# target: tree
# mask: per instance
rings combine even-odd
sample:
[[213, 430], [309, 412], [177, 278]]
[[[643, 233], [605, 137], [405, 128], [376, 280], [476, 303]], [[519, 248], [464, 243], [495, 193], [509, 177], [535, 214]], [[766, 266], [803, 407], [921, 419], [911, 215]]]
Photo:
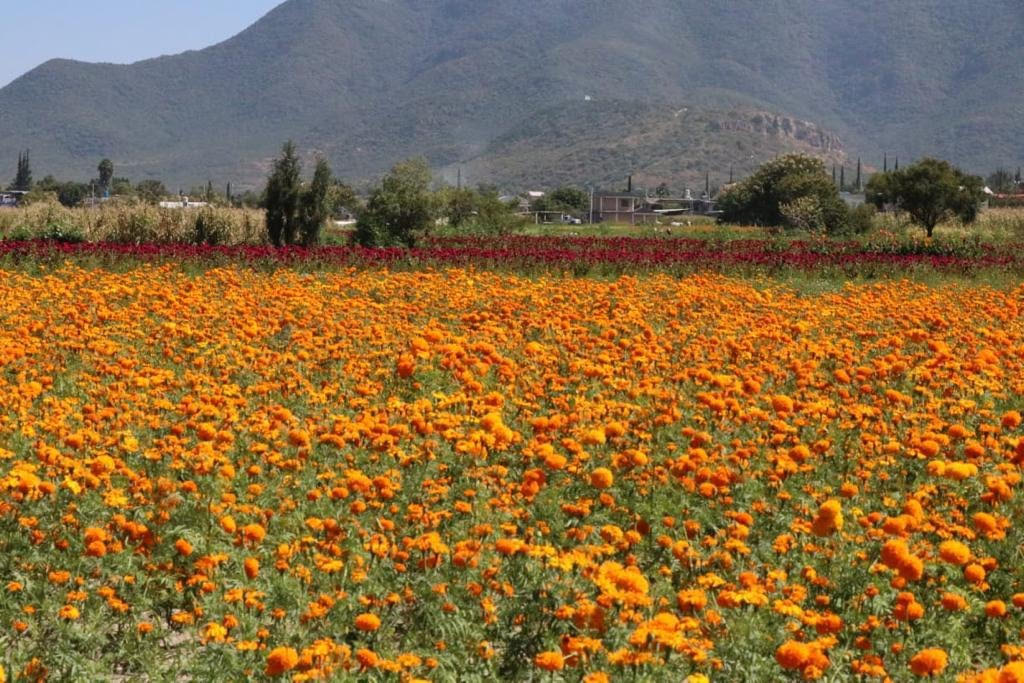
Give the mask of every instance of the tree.
[[482, 186], [474, 190], [467, 188], [445, 188], [438, 193], [439, 205], [440, 209], [448, 219], [448, 226], [470, 231], [494, 234], [506, 234], [521, 228], [523, 224], [522, 218], [516, 215], [516, 203], [501, 202], [497, 188]]
[[274, 161], [272, 171], [268, 179], [265, 192], [266, 220], [268, 236], [272, 244], [278, 247], [295, 243], [298, 236], [299, 220], [298, 211], [301, 192], [301, 165], [296, 153], [295, 146], [291, 140], [283, 145], [281, 156]]
[[74, 182], [70, 182], [62, 184], [58, 191], [58, 199], [61, 204], [67, 207], [74, 207], [79, 205], [85, 197], [89, 195], [89, 187], [83, 184]]
[[355, 216], [360, 208], [360, 201], [354, 189], [345, 183], [335, 179], [332, 184], [329, 192], [328, 199], [331, 214], [335, 219], [340, 219], [350, 215]]
[[330, 192], [333, 183], [332, 172], [326, 160], [320, 156], [317, 161], [313, 178], [309, 186], [301, 195], [299, 227], [301, 242], [305, 247], [313, 246], [319, 242], [320, 234], [323, 225], [331, 215]]
[[111, 194], [117, 196], [130, 196], [134, 194], [134, 188], [131, 182], [128, 178], [112, 178], [110, 185]]
[[1005, 194], [1012, 193], [1016, 184], [1013, 176], [1009, 170], [1001, 168], [995, 171], [987, 178], [986, 182], [989, 188], [994, 192], [1000, 194]]
[[98, 164], [99, 184], [100, 187], [105, 193], [110, 191], [111, 187], [111, 183], [114, 173], [114, 166], [111, 160], [105, 158]]
[[589, 194], [578, 188], [563, 186], [546, 195], [535, 202], [534, 211], [561, 212], [576, 214], [582, 214], [590, 212], [590, 199]]
[[471, 188], [462, 188], [444, 187], [438, 194], [438, 203], [448, 221], [448, 225], [453, 228], [458, 228], [472, 219], [477, 210], [478, 199], [476, 194]]
[[154, 179], [148, 179], [139, 182], [136, 186], [135, 191], [139, 198], [150, 203], [156, 203], [169, 194], [167, 189], [161, 181]]
[[781, 157], [762, 165], [753, 175], [729, 188], [718, 197], [718, 206], [722, 213], [720, 220], [726, 222], [770, 226], [805, 227], [813, 222], [817, 228], [832, 233], [845, 229], [848, 213], [846, 206], [820, 160], [802, 155], [795, 154]]
[[19, 154], [18, 158], [16, 174], [15, 178], [10, 188], [15, 191], [22, 191], [29, 192], [32, 188], [32, 175], [29, 157], [29, 150], [25, 150], [24, 152]]
[[972, 222], [977, 218], [984, 196], [982, 178], [975, 176], [970, 176], [945, 161], [926, 157], [919, 162], [887, 174], [877, 174], [869, 185], [875, 184], [874, 191], [885, 195], [886, 203], [892, 204], [909, 215], [912, 221], [925, 229], [928, 237], [932, 236], [935, 227], [941, 222], [955, 218], [966, 224]]
[[364, 246], [414, 246], [423, 234], [428, 232], [434, 220], [435, 202], [429, 190], [431, 176], [429, 167], [424, 159], [413, 159], [396, 164], [372, 192], [365, 209], [361, 213], [356, 224], [355, 241]]

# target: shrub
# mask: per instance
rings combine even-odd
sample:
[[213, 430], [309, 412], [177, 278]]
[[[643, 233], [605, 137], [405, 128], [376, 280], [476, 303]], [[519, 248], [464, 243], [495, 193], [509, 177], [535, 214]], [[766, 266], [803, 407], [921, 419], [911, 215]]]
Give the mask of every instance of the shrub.
[[[782, 211], [787, 206], [791, 216], [801, 222], [820, 221], [821, 229], [829, 233], [839, 232], [845, 227], [848, 211], [820, 160], [802, 155], [788, 155], [762, 165], [754, 175], [730, 188], [719, 197], [719, 207], [722, 211], [721, 222], [726, 222], [767, 226], [784, 226], [793, 224]], [[815, 204], [805, 201], [794, 203], [803, 198], [813, 198]]]
[[425, 160], [418, 159], [402, 162], [396, 165], [372, 193], [365, 209], [358, 219], [354, 239], [362, 246], [396, 246], [413, 247], [430, 230], [435, 218], [435, 202], [429, 191], [430, 171]]
[[862, 235], [868, 233], [874, 228], [874, 224], [877, 211], [873, 204], [865, 203], [849, 211], [847, 223], [847, 232], [857, 235]]
[[218, 211], [205, 206], [195, 215], [193, 235], [190, 242], [194, 244], [216, 246], [229, 242], [231, 233], [231, 222], [226, 212]]
[[820, 232], [824, 226], [824, 218], [821, 205], [816, 196], [808, 195], [799, 197], [790, 202], [780, 205], [780, 211], [787, 227], [808, 232]]

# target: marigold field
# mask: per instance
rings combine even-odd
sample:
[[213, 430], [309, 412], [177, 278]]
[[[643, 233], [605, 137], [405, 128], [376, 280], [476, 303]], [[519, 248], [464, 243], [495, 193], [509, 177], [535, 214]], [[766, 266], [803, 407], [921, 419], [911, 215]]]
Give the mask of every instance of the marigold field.
[[233, 680], [269, 678], [351, 680], [777, 681], [786, 679], [1024, 681], [1024, 573], [1021, 469], [1024, 458], [1024, 286], [995, 288], [973, 283], [848, 285], [835, 293], [801, 294], [771, 283], [712, 275], [647, 274], [610, 280], [486, 273], [467, 268], [405, 273], [366, 269], [311, 273], [226, 266], [191, 275], [172, 264], [139, 264], [122, 272], [66, 264], [35, 273], [5, 269], [0, 286], [0, 680]]

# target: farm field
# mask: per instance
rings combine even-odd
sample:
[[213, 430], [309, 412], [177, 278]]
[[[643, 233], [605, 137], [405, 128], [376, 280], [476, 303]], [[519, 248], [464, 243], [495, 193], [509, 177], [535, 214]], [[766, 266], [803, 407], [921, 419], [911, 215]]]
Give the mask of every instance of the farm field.
[[890, 279], [811, 294], [733, 274], [641, 272], [592, 278], [487, 271], [469, 260], [404, 271], [342, 265], [331, 269], [251, 268], [230, 261], [188, 273], [168, 255], [112, 270], [24, 251], [6, 254], [0, 287], [0, 665], [10, 680], [172, 679], [700, 681], [837, 680], [1024, 680], [1024, 580], [1021, 473], [1024, 456], [1024, 286], [967, 280], [929, 283]]

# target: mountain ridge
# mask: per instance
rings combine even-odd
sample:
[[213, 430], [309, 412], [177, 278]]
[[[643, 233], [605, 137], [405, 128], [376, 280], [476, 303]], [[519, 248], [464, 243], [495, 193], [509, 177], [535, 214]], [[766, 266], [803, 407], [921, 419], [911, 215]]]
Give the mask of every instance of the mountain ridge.
[[[120, 174], [186, 184], [207, 178], [256, 185], [285, 138], [293, 138], [303, 149], [327, 153], [340, 175], [356, 179], [374, 176], [402, 157], [423, 155], [438, 168], [477, 162], [525, 120], [559, 106], [572, 107], [589, 97], [598, 102], [634, 102], [643, 107], [691, 107], [725, 117], [753, 109], [815, 124], [844, 140], [844, 148], [876, 161], [886, 151], [906, 159], [928, 154], [946, 157], [977, 171], [1019, 163], [1024, 154], [1024, 76], [1024, 50], [1013, 37], [1024, 31], [1024, 12], [1011, 0], [993, 0], [980, 10], [954, 0], [909, 0], [881, 5], [870, 0], [739, 0], [711, 5], [695, 0], [630, 0], [612, 5], [598, 0], [523, 0], [515, 5], [495, 0], [288, 0], [236, 35], [206, 48], [122, 65], [49, 60], [0, 90], [0, 159], [15, 158], [19, 149], [30, 148], [36, 172], [83, 176], [94, 171], [99, 158], [112, 157]], [[542, 165], [537, 170], [585, 184], [594, 178], [566, 176]], [[620, 174], [643, 172], [623, 159]], [[562, 140], [567, 155], [581, 143]], [[651, 166], [669, 167], [668, 159], [654, 159]], [[729, 154], [711, 154], [721, 165]], [[708, 168], [721, 178], [725, 167]], [[501, 159], [483, 160], [496, 168]]]

